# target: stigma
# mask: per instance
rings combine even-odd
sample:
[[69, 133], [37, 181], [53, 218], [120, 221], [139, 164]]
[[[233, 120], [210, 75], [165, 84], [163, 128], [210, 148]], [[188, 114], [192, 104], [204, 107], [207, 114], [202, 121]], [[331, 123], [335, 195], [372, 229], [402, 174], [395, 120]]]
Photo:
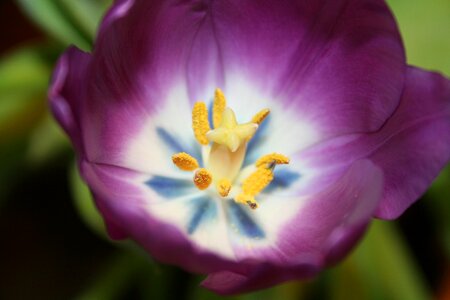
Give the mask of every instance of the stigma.
[[264, 190], [274, 178], [273, 172], [276, 165], [289, 163], [289, 158], [281, 154], [275, 153], [268, 154], [263, 156], [255, 162], [254, 171], [241, 182], [237, 182], [237, 178], [241, 170], [246, 153], [248, 143], [255, 134], [259, 127], [269, 114], [270, 110], [266, 108], [256, 113], [250, 121], [245, 123], [238, 123], [234, 111], [227, 106], [226, 98], [220, 89], [216, 89], [212, 109], [212, 129], [209, 120], [209, 113], [205, 102], [195, 102], [192, 111], [192, 127], [195, 138], [202, 147], [204, 166], [200, 167], [198, 160], [185, 152], [177, 153], [172, 156], [172, 161], [181, 171], [193, 172], [193, 184], [200, 190], [206, 190], [211, 186], [215, 189], [215, 193], [224, 199], [231, 198], [236, 202], [247, 205], [254, 210], [259, 206], [255, 197]]

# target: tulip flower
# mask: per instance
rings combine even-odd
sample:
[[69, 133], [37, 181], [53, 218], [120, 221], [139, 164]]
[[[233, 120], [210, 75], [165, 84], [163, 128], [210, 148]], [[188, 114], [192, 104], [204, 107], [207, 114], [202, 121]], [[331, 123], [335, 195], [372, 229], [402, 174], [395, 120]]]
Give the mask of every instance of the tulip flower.
[[69, 136], [75, 149], [80, 173], [90, 189], [113, 239], [132, 238], [160, 262], [177, 265], [189, 271], [208, 275], [202, 285], [221, 294], [241, 293], [263, 288], [289, 280], [308, 278], [342, 259], [356, 244], [373, 218], [395, 219], [422, 195], [450, 158], [450, 82], [442, 76], [406, 65], [403, 45], [394, 19], [384, 2], [376, 0], [329, 0], [317, 1], [295, 0], [116, 0], [101, 24], [93, 52], [85, 53], [73, 47], [61, 55], [48, 93], [53, 114]]

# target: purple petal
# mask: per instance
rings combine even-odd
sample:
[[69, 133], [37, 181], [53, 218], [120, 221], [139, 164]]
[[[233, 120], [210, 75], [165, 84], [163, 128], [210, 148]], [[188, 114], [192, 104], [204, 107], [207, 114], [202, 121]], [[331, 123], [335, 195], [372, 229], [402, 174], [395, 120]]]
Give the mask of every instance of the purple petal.
[[282, 253], [283, 258], [277, 262], [273, 260], [259, 261], [253, 264], [250, 262], [246, 273], [221, 272], [212, 274], [202, 283], [205, 287], [221, 294], [232, 294], [246, 292], [289, 280], [311, 277], [324, 267], [334, 263], [345, 255], [352, 248], [364, 231], [381, 197], [383, 180], [381, 170], [369, 161], [363, 160], [354, 163], [348, 171], [334, 184], [323, 191], [311, 197], [305, 205], [300, 210], [297, 216], [281, 230], [276, 250], [271, 250], [278, 256]]
[[55, 117], [70, 137], [79, 154], [83, 156], [83, 142], [81, 134], [81, 112], [84, 108], [79, 104], [83, 103], [86, 96], [86, 91], [84, 87], [84, 80], [88, 66], [90, 62], [90, 55], [79, 50], [72, 46], [60, 57], [55, 68], [48, 94], [52, 111]]
[[438, 74], [424, 71], [414, 68], [408, 68], [407, 79], [400, 104], [394, 113], [379, 131], [366, 135], [350, 135], [337, 138], [303, 151], [298, 154], [308, 164], [317, 168], [335, 168], [345, 166], [358, 159], [368, 158], [384, 170], [385, 184], [383, 199], [374, 215], [380, 218], [387, 219], [394, 219], [400, 215], [423, 194], [442, 168], [449, 162], [450, 156], [450, 81]]
[[105, 30], [106, 30], [111, 26], [114, 21], [124, 16], [128, 13], [128, 11], [134, 3], [134, 0], [115, 0], [114, 5], [107, 13], [101, 23], [100, 26], [99, 32], [99, 36], [101, 36]]
[[[256, 88], [265, 91], [269, 90], [267, 96], [298, 112], [298, 118], [305, 119], [317, 126], [323, 136], [329, 136], [352, 132], [364, 132], [377, 130], [398, 105], [404, 81], [405, 63], [402, 45], [395, 22], [388, 9], [382, 1], [275, 1], [226, 1], [212, 2], [209, 12], [215, 26], [215, 36], [220, 46], [220, 57], [225, 70], [226, 89], [233, 89], [233, 78], [228, 74], [251, 78], [250, 82], [257, 84]], [[228, 94], [240, 96], [232, 91]]]
[[[53, 112], [71, 138], [77, 150], [83, 175], [90, 186], [112, 238], [132, 237], [157, 259], [196, 272], [212, 273], [204, 283], [209, 288], [225, 294], [247, 291], [295, 278], [306, 278], [342, 258], [359, 239], [373, 214], [382, 218], [393, 218], [399, 215], [423, 192], [450, 157], [449, 82], [437, 75], [409, 68], [404, 88], [405, 65], [403, 51], [395, 22], [383, 1], [370, 0], [352, 1], [289, 1], [285, 0], [237, 1], [117, 0], [102, 23], [94, 52], [91, 56], [71, 47], [61, 58], [55, 71], [49, 94]], [[292, 153], [298, 151], [296, 144], [303, 136], [296, 124], [303, 122], [311, 126], [312, 143], [322, 142], [298, 154], [300, 164], [311, 165], [311, 169], [300, 170], [302, 183], [321, 172], [323, 178], [302, 189], [310, 198], [295, 199], [300, 207], [292, 220], [284, 219], [278, 240], [255, 241], [253, 249], [241, 247], [243, 243], [233, 244], [234, 260], [224, 258], [208, 248], [200, 248], [176, 226], [157, 218], [150, 208], [152, 199], [140, 189], [152, 187], [156, 193], [167, 193], [169, 173], [177, 169], [170, 164], [170, 151], [183, 151], [191, 145], [182, 140], [189, 124], [190, 104], [197, 100], [209, 100], [215, 87], [221, 87], [239, 116], [248, 119], [259, 104], [273, 109], [273, 133], [264, 137], [266, 145]], [[246, 212], [235, 206], [232, 220], [248, 238], [265, 238], [271, 223], [248, 217]], [[214, 212], [203, 201], [200, 212], [186, 222], [189, 233], [197, 233]], [[295, 186], [296, 182], [278, 181], [279, 185]]]
[[380, 132], [378, 139], [385, 138], [384, 143], [377, 148], [370, 157], [373, 161], [383, 169], [385, 178], [385, 189], [383, 198], [374, 216], [384, 219], [393, 219], [399, 216], [424, 193], [442, 169], [450, 160], [450, 81], [438, 74], [424, 71], [414, 68], [409, 68], [405, 87], [400, 105], [396, 112]]

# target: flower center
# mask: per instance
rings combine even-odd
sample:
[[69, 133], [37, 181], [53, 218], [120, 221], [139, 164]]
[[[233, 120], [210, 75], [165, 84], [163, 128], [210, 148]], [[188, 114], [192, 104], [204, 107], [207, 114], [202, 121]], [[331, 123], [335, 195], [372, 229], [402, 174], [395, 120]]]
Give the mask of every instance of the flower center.
[[235, 114], [232, 109], [226, 106], [226, 100], [221, 90], [216, 88], [212, 111], [213, 128], [212, 130], [208, 118], [208, 110], [204, 102], [196, 102], [192, 111], [192, 126], [196, 140], [202, 145], [202, 151], [205, 165], [202, 169], [195, 158], [184, 152], [175, 154], [171, 157], [173, 162], [180, 170], [194, 172], [193, 182], [199, 190], [206, 190], [212, 183], [221, 197], [228, 197], [232, 189], [237, 185], [238, 192], [234, 198], [236, 202], [249, 205], [253, 209], [258, 207], [255, 197], [274, 179], [273, 171], [276, 165], [289, 163], [289, 159], [281, 154], [274, 153], [263, 156], [255, 162], [255, 169], [242, 183], [240, 187], [236, 180], [241, 169], [246, 153], [248, 143], [256, 132], [259, 126], [269, 114], [269, 109], [264, 109], [255, 115], [250, 122], [241, 124], [237, 123]]

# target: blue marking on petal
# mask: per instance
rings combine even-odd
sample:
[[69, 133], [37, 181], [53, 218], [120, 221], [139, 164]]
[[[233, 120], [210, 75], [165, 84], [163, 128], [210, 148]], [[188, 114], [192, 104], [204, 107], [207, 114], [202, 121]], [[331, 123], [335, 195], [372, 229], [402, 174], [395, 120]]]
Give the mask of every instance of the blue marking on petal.
[[179, 179], [161, 176], [154, 176], [149, 180], [144, 182], [158, 194], [166, 198], [174, 198], [182, 196], [197, 191], [193, 183], [189, 180]]
[[239, 233], [246, 236], [250, 238], [255, 238], [257, 239], [266, 237], [263, 231], [254, 221], [251, 216], [249, 216], [245, 210], [243, 205], [235, 203], [232, 199], [229, 203], [228, 213], [230, 220], [231, 224], [235, 226]]
[[213, 107], [214, 99], [211, 99], [211, 100], [208, 107], [208, 120], [210, 124], [211, 127], [215, 126], [213, 124], [213, 116], [212, 111], [213, 113]]
[[191, 143], [184, 144], [180, 144], [175, 136], [171, 134], [165, 129], [161, 127], [157, 127], [157, 133], [159, 137], [170, 149], [173, 153], [185, 152], [196, 158], [196, 159], [200, 161], [201, 155], [199, 147], [196, 147], [196, 142], [195, 144], [193, 140]]
[[189, 234], [193, 234], [202, 223], [215, 218], [217, 214], [217, 205], [211, 197], [205, 196], [201, 196], [190, 200], [191, 205], [193, 206], [192, 211], [193, 209], [193, 215], [190, 221], [189, 221], [187, 229]]
[[249, 142], [247, 147], [247, 151], [245, 159], [243, 165], [244, 167], [253, 164], [262, 154], [258, 150], [261, 146], [266, 140], [268, 135], [268, 129], [271, 119], [270, 113], [258, 128], [255, 134]]
[[283, 188], [289, 188], [294, 182], [298, 180], [301, 176], [299, 173], [292, 171], [288, 169], [279, 169], [275, 168], [274, 173], [274, 178], [270, 184], [265, 188], [264, 192], [271, 192], [276, 189]]
[[158, 135], [169, 148], [176, 153], [181, 152], [186, 152], [185, 146], [184, 148], [178, 141], [175, 137], [171, 135], [168, 131], [163, 128], [159, 127], [157, 127], [157, 133]]

